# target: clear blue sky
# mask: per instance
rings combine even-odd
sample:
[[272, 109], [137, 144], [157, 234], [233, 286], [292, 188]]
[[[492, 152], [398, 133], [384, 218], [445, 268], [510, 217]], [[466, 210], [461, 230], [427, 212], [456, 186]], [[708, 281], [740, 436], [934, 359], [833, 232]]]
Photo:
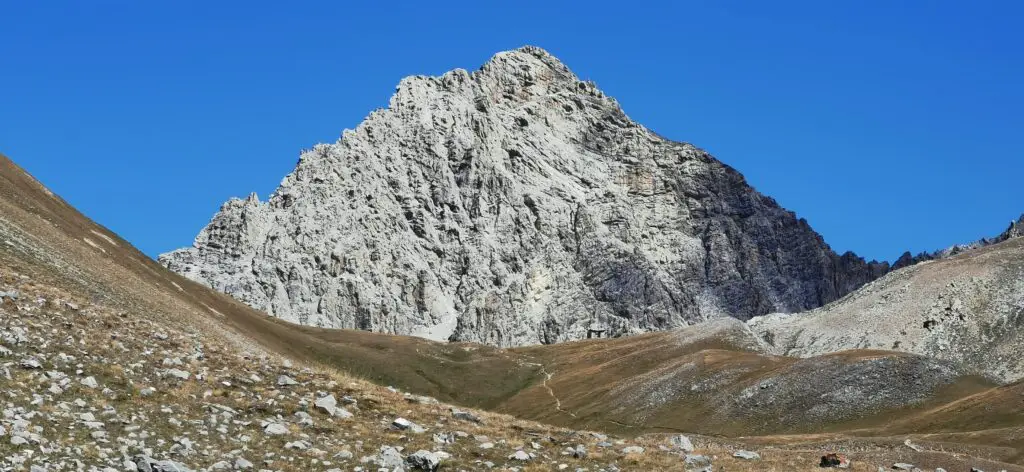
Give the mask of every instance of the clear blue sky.
[[152, 255], [189, 244], [224, 200], [256, 191], [264, 199], [296, 162], [299, 151], [318, 142], [330, 142], [386, 101], [403, 75], [440, 73], [453, 68], [475, 69], [496, 52], [531, 43], [545, 48], [618, 100], [631, 117], [664, 136], [701, 146], [742, 172], [760, 190], [807, 219], [837, 251], [852, 250], [869, 258], [894, 259], [905, 250], [930, 250], [998, 233], [1024, 210], [1024, 158], [1021, 148], [1024, 102], [1024, 3], [944, 1], [670, 2], [650, 7], [638, 2], [592, 2], [561, 7], [523, 0], [514, 2], [145, 2], [100, 0], [87, 2], [9, 2], [1, 8], [5, 26], [0, 31], [0, 152], [8, 155], [77, 207]]

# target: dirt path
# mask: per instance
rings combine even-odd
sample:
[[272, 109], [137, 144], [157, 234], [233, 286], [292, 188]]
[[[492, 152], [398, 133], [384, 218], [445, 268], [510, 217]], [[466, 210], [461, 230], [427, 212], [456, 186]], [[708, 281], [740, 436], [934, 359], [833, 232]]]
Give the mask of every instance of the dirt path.
[[555, 402], [555, 407], [557, 411], [568, 415], [576, 419], [576, 414], [562, 408], [560, 400], [555, 393], [552, 388], [548, 385], [548, 381], [552, 379], [553, 373], [548, 372], [545, 365], [540, 363], [526, 363], [529, 365], [539, 366], [543, 375], [545, 376], [542, 385], [548, 392]]

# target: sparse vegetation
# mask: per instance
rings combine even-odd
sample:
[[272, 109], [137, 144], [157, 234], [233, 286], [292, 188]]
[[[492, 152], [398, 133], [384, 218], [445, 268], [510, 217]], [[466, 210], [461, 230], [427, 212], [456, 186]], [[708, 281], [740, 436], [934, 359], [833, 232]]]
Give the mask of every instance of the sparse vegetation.
[[[562, 463], [570, 470], [681, 470], [686, 455], [667, 440], [684, 428], [697, 447], [693, 453], [710, 457], [716, 470], [813, 470], [824, 451], [839, 450], [851, 456], [854, 470], [876, 470], [898, 461], [929, 467], [1020, 470], [1000, 462], [1021, 462], [1019, 386], [992, 389], [981, 379], [959, 376], [914, 409], [873, 411], [859, 422], [772, 426], [770, 414], [729, 422], [728, 404], [710, 402], [717, 395], [733, 395], [752, 385], [793, 372], [798, 360], [751, 353], [751, 340], [731, 330], [703, 334], [686, 331], [509, 350], [350, 331], [299, 327], [266, 316], [166, 271], [52, 195], [8, 161], [0, 157], [0, 293], [0, 371], [0, 426], [0, 468], [23, 471], [36, 464], [51, 470], [123, 470], [140, 455], [179, 462], [193, 469], [245, 466], [270, 470], [374, 470], [395, 451], [403, 459], [418, 450], [451, 454], [442, 460], [442, 470], [502, 469], [557, 470]], [[483, 423], [455, 419], [445, 402], [497, 410], [545, 422], [473, 410]], [[330, 393], [353, 417], [327, 416], [314, 402]], [[891, 357], [892, 353], [843, 353], [839, 367]], [[420, 434], [390, 426], [400, 416], [428, 429]], [[739, 447], [759, 451], [760, 461], [747, 461], [731, 457]], [[81, 240], [96, 231], [109, 236], [90, 239], [103, 250]], [[279, 375], [289, 375], [298, 385], [277, 385]], [[519, 450], [532, 455], [526, 462], [508, 458]], [[902, 445], [908, 437], [921, 447], [920, 453]], [[281, 435], [267, 434], [269, 424], [281, 424]], [[568, 451], [580, 445], [587, 451], [581, 458]], [[731, 441], [714, 435], [749, 436]], [[652, 407], [644, 419], [636, 413]], [[691, 389], [700, 394], [677, 395]]]

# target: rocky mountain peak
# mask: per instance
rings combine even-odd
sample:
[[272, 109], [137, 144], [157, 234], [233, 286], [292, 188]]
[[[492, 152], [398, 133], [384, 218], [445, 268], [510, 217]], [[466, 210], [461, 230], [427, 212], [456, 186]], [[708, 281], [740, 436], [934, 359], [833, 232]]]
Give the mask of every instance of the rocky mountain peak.
[[509, 346], [580, 339], [595, 325], [613, 335], [666, 329], [716, 317], [749, 318], [763, 313], [801, 311], [834, 300], [888, 271], [887, 264], [868, 263], [853, 254], [837, 256], [805, 222], [750, 187], [738, 172], [691, 145], [666, 140], [630, 120], [615, 101], [589, 82], [582, 82], [558, 60], [540, 48], [526, 47], [496, 55], [475, 73], [457, 69], [438, 77], [414, 76], [401, 81], [387, 108], [372, 112], [355, 130], [346, 130], [335, 144], [320, 144], [303, 153], [295, 169], [265, 203], [253, 198], [228, 202], [199, 235], [193, 247], [160, 256], [163, 265], [276, 316], [304, 324], [361, 329]]
[[[422, 99], [430, 99], [433, 91], [442, 90], [455, 91], [469, 87], [478, 89], [477, 101], [483, 103], [502, 103], [509, 104], [531, 102], [548, 94], [565, 92], [582, 93], [601, 98], [607, 98], [593, 82], [579, 80], [572, 71], [556, 58], [543, 49], [531, 45], [517, 49], [497, 53], [476, 71], [468, 72], [463, 69], [455, 69], [437, 77], [420, 75], [410, 76], [401, 80], [389, 104], [391, 109], [405, 105], [420, 103]], [[614, 100], [608, 99], [608, 105], [617, 106]]]
[[[473, 74], [478, 81], [491, 83], [497, 86], [515, 89], [532, 89], [535, 93], [548, 90], [552, 87], [557, 88], [578, 86], [580, 81], [574, 73], [558, 59], [543, 49], [535, 46], [525, 46], [518, 49], [497, 53]], [[586, 85], [595, 88], [593, 84]]]

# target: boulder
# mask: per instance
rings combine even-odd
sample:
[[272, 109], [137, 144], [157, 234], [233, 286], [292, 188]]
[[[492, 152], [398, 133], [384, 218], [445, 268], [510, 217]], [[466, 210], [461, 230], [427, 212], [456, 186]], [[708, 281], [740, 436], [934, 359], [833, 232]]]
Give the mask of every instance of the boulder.
[[294, 386], [300, 384], [296, 380], [286, 375], [280, 375], [277, 380], [277, 385], [286, 387], [287, 386]]
[[672, 446], [676, 449], [683, 451], [685, 453], [689, 453], [693, 451], [694, 447], [691, 441], [687, 436], [683, 435], [675, 435], [670, 438], [670, 442]]
[[397, 448], [390, 446], [382, 446], [379, 452], [377, 461], [380, 466], [389, 470], [401, 470], [404, 465], [404, 460]]
[[712, 460], [707, 456], [696, 454], [688, 454], [684, 456], [684, 465], [686, 470], [693, 472], [711, 470], [712, 464]]
[[733, 453], [733, 457], [734, 457], [746, 460], [760, 460], [760, 455], [756, 452], [749, 451], [743, 450], [738, 450]]
[[278, 423], [268, 423], [264, 428], [264, 433], [268, 435], [283, 435], [289, 432], [288, 428], [284, 424]]
[[164, 374], [167, 377], [173, 378], [181, 380], [188, 380], [191, 375], [189, 372], [174, 368], [165, 371]]
[[329, 394], [319, 398], [314, 402], [314, 406], [319, 409], [331, 416], [335, 416], [337, 407], [337, 400], [333, 394]]
[[440, 466], [441, 462], [441, 458], [436, 454], [432, 452], [424, 450], [420, 450], [406, 457], [406, 464], [411, 468], [415, 470], [419, 470], [431, 472], [436, 472]]
[[470, 412], [452, 408], [451, 411], [453, 417], [460, 420], [476, 423], [482, 423], [481, 419], [476, 415]]
[[399, 430], [407, 430], [414, 433], [423, 433], [427, 429], [411, 421], [401, 417], [395, 419], [392, 423], [392, 427]]
[[522, 450], [518, 450], [512, 454], [508, 458], [509, 460], [524, 461], [530, 461], [532, 458], [530, 454]]

